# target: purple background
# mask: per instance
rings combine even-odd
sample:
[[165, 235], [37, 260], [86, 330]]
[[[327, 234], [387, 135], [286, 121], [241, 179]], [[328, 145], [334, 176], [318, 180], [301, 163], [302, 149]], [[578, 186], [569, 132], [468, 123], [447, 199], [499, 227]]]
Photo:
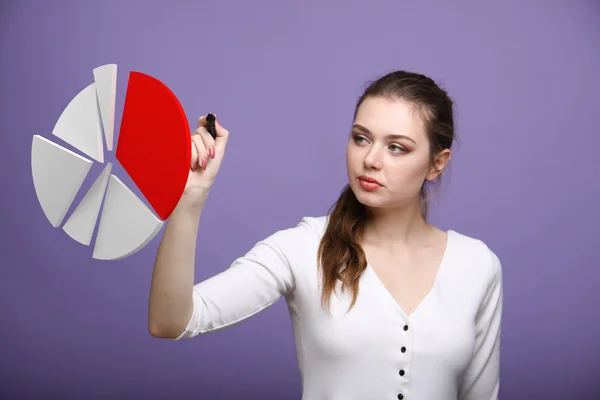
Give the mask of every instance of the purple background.
[[[600, 297], [598, 183], [600, 60], [600, 3], [596, 1], [497, 1], [425, 2], [409, 1], [151, 1], [4, 1], [0, 4], [0, 133], [2, 192], [0, 294], [0, 398], [108, 398], [255, 398], [300, 399], [301, 388], [289, 317], [283, 300], [235, 328], [189, 341], [176, 342], [152, 338], [147, 331], [147, 304], [154, 257], [162, 232], [143, 251], [118, 262], [93, 261], [91, 248], [75, 243], [60, 229], [51, 228], [37, 201], [31, 177], [30, 158], [32, 136], [36, 133], [64, 144], [50, 134], [57, 118], [73, 96], [93, 81], [92, 68], [111, 62], [119, 65], [116, 125], [118, 131], [129, 70], [141, 71], [164, 81], [178, 97], [193, 127], [198, 116], [213, 110], [231, 133], [228, 152], [204, 213], [198, 240], [196, 281], [220, 272], [265, 235], [296, 224], [303, 215], [324, 215], [346, 182], [344, 152], [354, 104], [366, 81], [393, 69], [411, 69], [430, 75], [447, 88], [457, 103], [457, 131], [460, 142], [430, 222], [484, 240], [499, 255], [504, 268], [505, 300], [502, 341], [501, 396], [513, 399], [588, 399], [600, 397]], [[86, 181], [86, 190], [104, 166], [94, 165]], [[112, 171], [137, 191], [119, 164]]]

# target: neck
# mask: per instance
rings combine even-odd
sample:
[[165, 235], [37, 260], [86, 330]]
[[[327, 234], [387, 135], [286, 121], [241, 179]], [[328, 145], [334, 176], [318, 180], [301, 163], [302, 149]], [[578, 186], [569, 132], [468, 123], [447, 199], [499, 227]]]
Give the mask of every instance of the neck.
[[373, 208], [368, 209], [368, 217], [364, 227], [364, 241], [376, 244], [377, 246], [390, 247], [405, 246], [418, 241], [431, 231], [431, 227], [424, 219], [420, 209], [420, 203], [417, 201], [407, 207], [389, 209]]

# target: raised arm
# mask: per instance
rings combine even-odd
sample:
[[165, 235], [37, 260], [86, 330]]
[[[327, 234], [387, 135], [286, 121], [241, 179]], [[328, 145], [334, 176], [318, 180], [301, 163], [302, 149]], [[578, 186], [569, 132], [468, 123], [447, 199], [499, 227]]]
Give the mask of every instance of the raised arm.
[[476, 326], [476, 335], [474, 353], [469, 367], [465, 375], [459, 391], [459, 400], [498, 400], [499, 386], [500, 346], [501, 325], [503, 304], [503, 281], [501, 264], [497, 256], [489, 249], [489, 279], [479, 311]]
[[[196, 336], [225, 328], [240, 322], [265, 309], [293, 291], [295, 287], [294, 265], [296, 260], [301, 256], [303, 248], [302, 243], [306, 243], [310, 230], [306, 222], [302, 221], [298, 226], [276, 232], [253, 246], [245, 255], [234, 260], [230, 267], [222, 272], [192, 286], [193, 275], [186, 268], [176, 269], [179, 265], [183, 265], [190, 260], [180, 260], [181, 264], [174, 264], [172, 270], [167, 266], [161, 270], [164, 276], [155, 282], [170, 284], [175, 295], [171, 296], [157, 297], [155, 305], [162, 308], [165, 316], [163, 331], [152, 331], [153, 336], [172, 339], [192, 338]], [[191, 224], [184, 223], [182, 218], [177, 232], [173, 231], [171, 240], [176, 240], [177, 235], [184, 235]], [[182, 248], [188, 244], [179, 244], [177, 248]], [[178, 307], [186, 312], [178, 312]], [[189, 252], [189, 247], [184, 250]]]
[[155, 262], [151, 284], [148, 315], [148, 328], [151, 335], [158, 338], [172, 338], [177, 337], [187, 324], [192, 314], [193, 307], [192, 290], [194, 282], [194, 266], [196, 241], [201, 211], [194, 206], [189, 205], [187, 200], [183, 199], [171, 215], [166, 225], [164, 234], [159, 247]]
[[157, 254], [154, 267], [149, 298], [148, 327], [152, 336], [163, 338], [175, 338], [185, 329], [193, 311], [193, 303], [192, 290], [194, 282], [194, 268], [196, 240], [201, 215], [204, 205], [222, 162], [229, 133], [217, 123], [217, 135], [214, 140], [206, 128], [206, 117], [200, 117], [198, 124], [198, 128], [191, 137], [192, 143], [192, 155], [189, 175], [183, 195], [168, 221]]
[[243, 256], [234, 260], [226, 270], [208, 279], [194, 285], [194, 275], [196, 240], [202, 211], [224, 151], [224, 141], [228, 134], [222, 127], [217, 126], [216, 155], [206, 164], [201, 159], [214, 155], [208, 150], [214, 142], [203, 127], [201, 118], [199, 133], [192, 136], [194, 141], [193, 168], [195, 160], [200, 160], [201, 169], [191, 170], [185, 193], [169, 219], [156, 258], [150, 291], [148, 325], [151, 335], [158, 338], [177, 339], [188, 338], [227, 327], [246, 319], [273, 304], [283, 295], [288, 295], [295, 287], [293, 268], [294, 260], [302, 254], [303, 246], [310, 231], [305, 220], [295, 227], [278, 231], [255, 245]]

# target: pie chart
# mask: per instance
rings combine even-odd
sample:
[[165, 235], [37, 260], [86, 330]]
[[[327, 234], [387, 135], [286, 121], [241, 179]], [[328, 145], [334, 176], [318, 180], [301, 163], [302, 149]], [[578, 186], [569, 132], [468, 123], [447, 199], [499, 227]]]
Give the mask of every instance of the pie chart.
[[[125, 258], [144, 248], [157, 234], [176, 206], [184, 190], [188, 175], [191, 155], [191, 144], [187, 118], [179, 101], [170, 89], [158, 79], [140, 72], [130, 71], [115, 154], [117, 160], [143, 195], [143, 199], [139, 197], [112, 172], [112, 163], [107, 163], [77, 205], [73, 203], [95, 162], [104, 164], [104, 151], [113, 151], [117, 69], [117, 64], [106, 64], [93, 69], [89, 85], [76, 94], [58, 117], [50, 138], [33, 135], [31, 155], [32, 178], [38, 201], [47, 219], [54, 228], [61, 228], [73, 240], [88, 247], [94, 241], [92, 258], [100, 260], [116, 260]], [[72, 150], [58, 144], [56, 137], [72, 146]], [[67, 218], [67, 213], [72, 205], [76, 207]]]

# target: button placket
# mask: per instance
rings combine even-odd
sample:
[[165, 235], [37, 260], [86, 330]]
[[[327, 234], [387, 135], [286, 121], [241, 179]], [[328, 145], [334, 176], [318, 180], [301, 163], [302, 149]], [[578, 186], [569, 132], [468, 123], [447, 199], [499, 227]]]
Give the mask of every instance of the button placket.
[[[400, 377], [404, 377], [406, 375], [406, 371], [403, 368], [398, 371]], [[402, 354], [406, 353], [407, 349], [406, 346], [402, 346], [400, 350]], [[402, 328], [404, 332], [407, 332], [409, 329], [409, 327], [406, 323]], [[397, 396], [397, 398], [401, 400], [404, 399], [404, 395], [403, 393], [399, 393]]]

